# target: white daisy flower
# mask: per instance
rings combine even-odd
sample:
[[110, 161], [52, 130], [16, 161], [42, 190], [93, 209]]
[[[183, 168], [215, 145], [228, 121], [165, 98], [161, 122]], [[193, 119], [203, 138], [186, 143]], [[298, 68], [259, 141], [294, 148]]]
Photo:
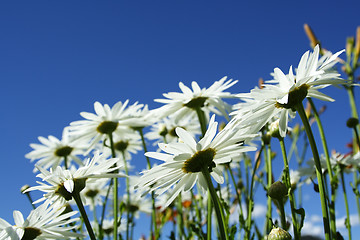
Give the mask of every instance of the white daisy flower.
[[201, 108], [203, 112], [207, 113], [212, 112], [225, 117], [228, 118], [228, 113], [231, 109], [230, 105], [224, 102], [221, 98], [234, 98], [237, 96], [227, 92], [223, 92], [227, 89], [234, 85], [238, 81], [234, 81], [231, 79], [226, 81], [227, 77], [224, 77], [218, 81], [216, 81], [208, 88], [200, 88], [196, 81], [192, 81], [192, 89], [186, 86], [182, 82], [178, 83], [182, 93], [174, 92], [169, 92], [162, 95], [167, 99], [155, 99], [156, 102], [164, 103], [165, 105], [157, 109], [156, 110], [159, 116], [159, 117], [163, 117], [168, 116], [172, 114], [176, 114], [176, 121], [189, 114], [197, 108]]
[[80, 115], [85, 118], [85, 120], [81, 120], [70, 123], [69, 127], [71, 135], [75, 136], [79, 140], [89, 141], [90, 145], [87, 154], [91, 151], [95, 144], [104, 139], [114, 132], [120, 132], [125, 130], [131, 126], [128, 125], [130, 121], [134, 125], [144, 124], [141, 121], [137, 122], [132, 116], [144, 105], [139, 105], [136, 103], [128, 107], [128, 99], [123, 103], [119, 101], [111, 108], [108, 104], [102, 105], [101, 103], [97, 102], [94, 103], [95, 114], [87, 112], [81, 112]]
[[73, 239], [79, 237], [83, 237], [83, 235], [69, 231], [78, 227], [78, 226], [70, 224], [79, 221], [79, 218], [71, 218], [78, 212], [72, 211], [73, 212], [64, 213], [65, 207], [59, 208], [55, 206], [50, 206], [47, 202], [33, 210], [25, 220], [20, 211], [14, 211], [13, 214], [15, 225], [12, 225], [0, 218], [0, 240], [20, 240], [25, 239], [30, 240], [37, 239], [41, 240], [54, 239]]
[[139, 218], [139, 212], [142, 212], [147, 214], [151, 214], [152, 210], [152, 200], [149, 198], [142, 196], [141, 192], [137, 191], [136, 190], [134, 186], [137, 184], [140, 179], [140, 177], [136, 176], [130, 176], [129, 179], [129, 184], [130, 188], [129, 189], [130, 197], [129, 202], [128, 201], [128, 194], [126, 193], [122, 196], [121, 201], [127, 205], [127, 203], [129, 203], [129, 206], [126, 206], [130, 212], [134, 213], [136, 218]]
[[114, 158], [106, 160], [97, 152], [93, 158], [88, 158], [85, 165], [76, 170], [71, 169], [69, 170], [65, 170], [59, 166], [54, 170], [48, 171], [39, 167], [38, 167], [41, 173], [36, 176], [49, 183], [38, 182], [39, 186], [30, 187], [24, 192], [35, 190], [39, 190], [46, 193], [41, 198], [33, 203], [37, 203], [47, 199], [53, 202], [60, 202], [58, 203], [63, 204], [72, 199], [73, 191], [78, 193], [83, 190], [86, 185], [86, 182], [90, 182], [97, 178], [108, 178], [123, 177], [126, 175], [119, 173], [114, 173], [114, 171], [122, 167], [123, 165], [118, 163], [118, 159]]
[[[280, 117], [279, 126], [280, 136], [285, 137], [289, 116], [293, 118], [296, 116], [295, 107], [297, 104], [301, 103], [304, 98], [311, 97], [327, 101], [335, 101], [331, 98], [317, 90], [331, 85], [340, 84], [348, 84], [345, 80], [339, 78], [340, 74], [330, 69], [337, 61], [337, 57], [344, 51], [340, 51], [333, 55], [328, 56], [319, 63], [319, 46], [316, 46], [313, 53], [307, 52], [303, 54], [296, 71], [296, 76], [293, 71], [291, 66], [287, 76], [278, 68], [274, 68], [274, 80], [270, 81], [263, 85], [262, 89], [256, 88], [247, 94], [239, 94], [238, 96], [242, 98], [249, 99], [248, 102], [254, 103], [249, 105], [250, 109], [237, 110], [238, 115], [234, 117], [245, 119], [246, 125], [252, 125], [252, 129], [259, 129], [273, 117]], [[276, 85], [269, 83], [277, 83]]]
[[182, 191], [188, 191], [198, 182], [201, 189], [207, 189], [207, 184], [202, 172], [204, 168], [208, 169], [212, 177], [220, 184], [224, 182], [222, 174], [217, 165], [223, 163], [230, 162], [232, 157], [238, 155], [242, 152], [257, 150], [256, 148], [244, 146], [240, 143], [245, 139], [251, 135], [234, 135], [235, 132], [230, 129], [224, 130], [216, 134], [218, 125], [213, 114], [209, 122], [209, 126], [203, 138], [198, 142], [185, 130], [181, 128], [176, 128], [176, 132], [180, 139], [179, 143], [159, 144], [160, 149], [166, 153], [151, 152], [147, 152], [146, 156], [164, 161], [165, 162], [146, 171], [141, 177], [138, 186], [146, 191], [155, 191], [155, 194], [159, 195], [169, 190], [174, 186], [168, 199], [163, 208], [166, 208], [176, 197]]
[[175, 130], [178, 126], [184, 129], [188, 132], [194, 137], [197, 135], [201, 134], [199, 122], [194, 113], [181, 119], [180, 118], [178, 122], [174, 120], [176, 119], [167, 117], [158, 122], [151, 126], [151, 128], [149, 132], [145, 134], [145, 137], [150, 140], [156, 140], [155, 142], [156, 146], [159, 142], [169, 143], [178, 141], [178, 137], [176, 134]]
[[[62, 138], [61, 140], [51, 135], [46, 138], [40, 136], [38, 139], [41, 144], [29, 144], [34, 150], [29, 153], [25, 155], [25, 157], [31, 159], [31, 162], [38, 160], [36, 164], [41, 167], [47, 169], [51, 168], [55, 168], [61, 164], [61, 163], [66, 161], [65, 165], [67, 165], [74, 161], [79, 165], [83, 165], [82, 160], [76, 156], [83, 154], [86, 148], [87, 148], [87, 144], [79, 142], [74, 142], [70, 136], [67, 127], [63, 131]], [[34, 168], [34, 172], [36, 172], [38, 168]]]
[[[110, 180], [106, 178], [97, 178], [99, 179], [95, 179], [92, 181], [87, 181], [86, 184], [85, 188], [81, 192], [81, 197], [83, 201], [84, 205], [86, 205], [90, 206], [90, 210], [93, 212], [97, 205], [98, 206], [102, 206], [108, 191], [109, 185]], [[110, 191], [112, 190], [111, 188]]]
[[[123, 163], [124, 159], [128, 161], [132, 159], [132, 155], [137, 154], [137, 152], [142, 150], [142, 143], [140, 134], [138, 132], [131, 129], [128, 129], [128, 130], [122, 133], [123, 134], [119, 134], [116, 132], [114, 133], [113, 138], [115, 152], [118, 152], [119, 161]], [[112, 155], [111, 150], [109, 147], [102, 149], [104, 156], [109, 157]]]

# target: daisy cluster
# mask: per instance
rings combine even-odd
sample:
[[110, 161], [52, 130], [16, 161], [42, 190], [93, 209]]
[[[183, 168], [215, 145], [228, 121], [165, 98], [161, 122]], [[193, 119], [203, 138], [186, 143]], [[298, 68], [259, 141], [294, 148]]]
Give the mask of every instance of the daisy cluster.
[[[133, 239], [133, 230], [142, 213], [151, 216], [150, 238], [158, 239], [168, 221], [178, 226], [177, 233], [171, 231], [171, 239], [200, 239], [206, 236], [204, 225], [211, 220], [211, 200], [215, 207], [219, 204], [222, 208], [215, 214], [226, 215], [224, 224], [232, 231], [222, 230], [229, 236], [234, 236], [236, 231], [248, 237], [254, 223], [251, 219], [253, 196], [253, 181], [260, 183], [267, 192], [274, 177], [281, 179], [287, 175], [265, 177], [271, 164], [271, 150], [264, 160], [270, 159], [261, 170], [261, 155], [274, 137], [282, 139], [288, 136], [294, 141], [303, 131], [289, 126], [289, 120], [295, 117], [306, 98], [315, 98], [326, 101], [335, 101], [318, 90], [333, 85], [352, 86], [349, 82], [342, 79], [334, 67], [343, 51], [332, 54], [328, 52], [320, 57], [320, 48], [317, 44], [314, 49], [303, 54], [296, 69], [290, 66], [288, 73], [275, 67], [270, 79], [247, 93], [232, 93], [227, 91], [238, 82], [224, 77], [206, 88], [201, 88], [197, 82], [193, 81], [190, 88], [183, 83], [179, 83], [180, 92], [169, 92], [154, 101], [164, 105], [150, 110], [147, 105], [136, 102], [132, 104], [127, 100], [118, 102], [112, 106], [94, 102], [94, 113], [80, 112], [82, 119], [72, 122], [64, 128], [61, 140], [53, 136], [38, 137], [39, 143], [29, 144], [33, 150], [24, 156], [35, 163], [34, 171], [40, 180], [33, 186], [22, 190], [28, 196], [35, 191], [42, 191], [42, 197], [32, 202], [34, 209], [25, 221], [20, 211], [14, 211], [14, 226], [0, 218], [0, 239], [69, 239], [89, 237], [93, 239], [114, 238]], [[359, 168], [359, 155], [334, 153], [331, 158], [331, 169], [322, 161], [323, 173], [338, 169], [345, 172], [356, 172]], [[314, 160], [310, 159], [306, 164], [290, 171], [291, 189], [295, 189], [303, 183], [316, 178]], [[117, 185], [113, 186], [116, 178], [123, 178], [125, 184], [120, 186], [122, 196], [118, 196]], [[87, 224], [86, 208], [93, 212], [92, 222]], [[83, 228], [76, 211], [77, 206], [88, 231]], [[266, 223], [276, 218], [270, 210]], [[225, 102], [229, 98], [237, 100], [235, 105]], [[264, 236], [268, 235], [272, 227], [266, 227]], [[214, 187], [216, 196], [208, 194]], [[239, 219], [234, 223], [228, 219]], [[243, 212], [247, 208], [248, 215]]]

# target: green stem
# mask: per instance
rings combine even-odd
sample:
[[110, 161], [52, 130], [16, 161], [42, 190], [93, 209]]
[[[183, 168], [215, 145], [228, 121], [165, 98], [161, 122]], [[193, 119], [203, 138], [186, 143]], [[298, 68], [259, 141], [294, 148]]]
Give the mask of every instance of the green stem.
[[[267, 144], [265, 145], [266, 149], [264, 152], [264, 156], [266, 165], [267, 177], [267, 188], [269, 189], [272, 183], [272, 168], [271, 149], [270, 144]], [[265, 231], [264, 235], [268, 235], [272, 228], [272, 223], [270, 219], [272, 218], [272, 201], [270, 196], [268, 196], [267, 199], [267, 209], [265, 227]]]
[[347, 197], [345, 183], [343, 170], [342, 167], [340, 171], [341, 177], [342, 186], [343, 190], [343, 193], [345, 205], [347, 218], [346, 217], [345, 224], [346, 225], [348, 232], [348, 239], [350, 240], [352, 239], [351, 234], [351, 226], [349, 210], [348, 200]]
[[257, 168], [258, 165], [261, 158], [262, 151], [264, 147], [262, 144], [260, 151], [259, 149], [258, 155], [256, 159], [255, 164], [252, 169], [253, 169], [252, 174], [250, 186], [249, 191], [248, 198], [247, 203], [248, 201], [248, 206], [247, 219], [245, 231], [245, 239], [250, 239], [250, 235], [252, 223], [252, 211], [254, 203], [253, 198], [253, 191], [254, 185], [255, 175]]
[[68, 160], [67, 156], [64, 156], [64, 166], [67, 171], [68, 168]]
[[355, 140], [357, 144], [358, 149], [360, 149], [360, 142], [359, 133], [357, 129], [357, 127], [355, 127], [353, 128], [355, 137], [356, 140]]
[[335, 201], [336, 186], [336, 182], [334, 179], [333, 174], [333, 170], [331, 166], [330, 159], [329, 151], [328, 148], [323, 127], [318, 113], [314, 104], [311, 98], [308, 98], [308, 102], [309, 102], [318, 126], [321, 139], [324, 151], [328, 173], [329, 174], [331, 191], [331, 200], [329, 204], [330, 227], [331, 228], [332, 236], [336, 236], [336, 223], [335, 204], [334, 199]]
[[212, 238], [212, 210], [213, 208], [211, 195], [209, 191], [208, 190], [207, 197], [207, 240], [211, 240]]
[[294, 235], [295, 239], [298, 240], [300, 239], [300, 235], [298, 223], [296, 214], [295, 209], [296, 211], [295, 203], [295, 199], [294, 194], [291, 188], [291, 185], [289, 167], [286, 152], [286, 150], [284, 140], [283, 138], [279, 138], [284, 164], [284, 168], [285, 184], [288, 189], [288, 195], [290, 203], [292, 218], [293, 227]]
[[91, 240], [96, 240], [95, 234], [94, 233], [87, 215], [85, 209], [81, 200], [81, 198], [78, 192], [74, 191], [72, 195], [77, 205], [83, 219]]
[[105, 213], [106, 207], [109, 197], [110, 191], [113, 185], [113, 179], [111, 179], [107, 191], [102, 207], [101, 218], [99, 225], [99, 239], [102, 240], [104, 236], [103, 235], [103, 222], [105, 217]]
[[[113, 205], [114, 217], [113, 234], [114, 240], [117, 240], [118, 238], [118, 210], [119, 206], [118, 199], [118, 178], [114, 178], [113, 193]], [[113, 158], [116, 157], [115, 149], [113, 139], [112, 133], [109, 133], [108, 135], [110, 142], [110, 146]]]
[[[285, 211], [284, 206], [284, 201], [281, 199], [276, 200], [278, 201], [280, 213], [281, 224], [282, 228], [286, 230], [287, 228], [287, 224]], [[294, 232], [295, 238], [296, 240], [296, 236]], [[295, 227], [294, 228], [295, 230]]]
[[243, 212], [241, 198], [239, 192], [237, 188], [237, 186], [232, 169], [230, 167], [228, 163], [227, 165], [226, 165], [230, 174], [232, 181], [233, 184], [235, 188], [236, 196], [239, 206], [240, 215], [239, 213], [240, 222], [240, 226], [242, 229], [243, 225], [244, 221], [245, 223]]
[[33, 203], [33, 201], [31, 197], [30, 192], [26, 192], [23, 194], [25, 194], [30, 202], [31, 205], [33, 209], [36, 209], [36, 207]]
[[[152, 211], [150, 229], [150, 236], [156, 238], [154, 239], [158, 239], [158, 232], [156, 220], [156, 212], [155, 199], [155, 195], [153, 191], [151, 192], [152, 204]], [[145, 153], [147, 152], [147, 148], [143, 132], [142, 128], [137, 128], [138, 131], [141, 137], [143, 149]], [[151, 169], [151, 165], [149, 157], [145, 156], [145, 157], [147, 161], [147, 165], [148, 169]]]
[[316, 169], [316, 173], [319, 186], [319, 191], [321, 200], [321, 204], [323, 219], [324, 231], [326, 240], [330, 240], [331, 239], [330, 232], [329, 219], [328, 208], [326, 198], [324, 182], [321, 165], [319, 156], [315, 140], [309, 123], [303, 107], [302, 102], [295, 107], [300, 116], [304, 126], [312, 151], [315, 165]]
[[[129, 233], [130, 215], [130, 186], [129, 179], [127, 176], [126, 181], [126, 191], [127, 195], [126, 210], [127, 217], [126, 230], [126, 239], [128, 240], [129, 238]], [[122, 151], [123, 160], [124, 162], [124, 167], [125, 173], [128, 177], [129, 174], [127, 165], [127, 161], [126, 160], [124, 151]]]
[[179, 237], [179, 239], [183, 239], [184, 236], [185, 238], [184, 221], [184, 217], [181, 194], [179, 194], [179, 196], [177, 198], [177, 211], [178, 209], [177, 218], [177, 225]]
[[[211, 177], [207, 166], [206, 166], [202, 168], [202, 173], [207, 183], [208, 188], [212, 201], [216, 215], [220, 234], [220, 239], [226, 240], [228, 239], [228, 235], [227, 230], [228, 226], [225, 226], [225, 221], [223, 209], [220, 202], [218, 198], [214, 187], [212, 183]], [[208, 234], [209, 236], [209, 231]]]
[[201, 129], [202, 135], [203, 136], [205, 135], [207, 128], [207, 124], [204, 112], [200, 109], [202, 108], [195, 108], [199, 121]]

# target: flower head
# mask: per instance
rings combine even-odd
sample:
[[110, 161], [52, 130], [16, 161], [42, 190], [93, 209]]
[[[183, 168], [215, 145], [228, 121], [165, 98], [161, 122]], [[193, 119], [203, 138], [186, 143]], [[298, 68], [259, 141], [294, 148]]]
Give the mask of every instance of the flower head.
[[228, 113], [231, 109], [230, 105], [224, 102], [221, 98], [232, 98], [237, 97], [229, 92], [223, 92], [227, 89], [234, 85], [238, 81], [234, 81], [231, 79], [226, 81], [227, 77], [224, 77], [218, 81], [215, 81], [209, 88], [205, 88], [201, 89], [198, 84], [194, 80], [192, 83], [192, 89], [186, 86], [182, 82], [178, 83], [182, 93], [174, 92], [170, 92], [162, 95], [167, 99], [156, 99], [154, 101], [167, 104], [156, 110], [161, 118], [172, 114], [176, 114], [176, 120], [180, 119], [198, 108], [207, 113], [211, 112], [227, 117]]
[[[83, 154], [87, 146], [87, 144], [80, 142], [73, 142], [74, 139], [69, 136], [69, 132], [66, 127], [63, 131], [62, 138], [61, 140], [51, 135], [47, 138], [41, 137], [37, 137], [41, 144], [29, 144], [34, 150], [24, 156], [32, 161], [38, 160], [36, 164], [41, 167], [47, 169], [51, 168], [55, 168], [60, 165], [63, 161], [67, 161], [68, 165], [71, 161], [75, 161], [79, 165], [83, 165], [82, 160], [76, 156], [82, 154]], [[34, 168], [34, 173], [38, 169]]]
[[218, 125], [213, 116], [210, 120], [208, 128], [203, 138], [198, 143], [188, 132], [182, 128], [176, 128], [176, 133], [180, 139], [179, 143], [159, 144], [160, 149], [166, 153], [151, 152], [147, 152], [146, 156], [164, 161], [165, 162], [144, 172], [139, 181], [138, 186], [146, 191], [155, 191], [155, 194], [161, 194], [169, 190], [174, 186], [168, 199], [163, 208], [167, 207], [181, 191], [188, 191], [198, 182], [201, 189], [207, 189], [206, 181], [202, 173], [204, 168], [208, 170], [213, 178], [220, 184], [224, 181], [222, 174], [218, 167], [219, 164], [230, 162], [232, 157], [237, 155], [242, 152], [255, 150], [257, 148], [244, 146], [240, 143], [250, 135], [234, 135], [235, 130], [225, 129], [216, 134]]
[[48, 203], [44, 203], [32, 211], [26, 219], [25, 219], [20, 211], [14, 211], [13, 213], [15, 225], [11, 225], [4, 220], [0, 218], [0, 240], [18, 240], [25, 239], [29, 240], [38, 239], [66, 239], [79, 237], [83, 237], [83, 235], [75, 233], [69, 230], [76, 228], [76, 225], [69, 225], [79, 220], [78, 218], [71, 218], [78, 212], [72, 211], [73, 212], [64, 213], [65, 207], [57, 208], [59, 207], [52, 205], [50, 207]]
[[37, 182], [39, 186], [31, 187], [25, 191], [39, 190], [45, 192], [44, 197], [36, 201], [35, 203], [48, 199], [52, 202], [59, 202], [63, 204], [72, 199], [73, 192], [80, 193], [85, 187], [87, 181], [93, 181], [97, 178], [106, 178], [121, 177], [125, 174], [115, 173], [113, 172], [122, 167], [117, 158], [108, 159], [106, 160], [97, 152], [93, 158], [86, 161], [85, 165], [76, 170], [71, 169], [69, 170], [65, 170], [59, 166], [54, 170], [48, 171], [39, 167], [38, 167], [41, 173], [36, 176], [49, 183]]
[[93, 148], [95, 144], [107, 137], [110, 134], [123, 131], [132, 126], [143, 126], [144, 123], [133, 115], [139, 114], [138, 112], [143, 106], [136, 103], [128, 107], [128, 100], [123, 103], [119, 101], [111, 108], [108, 104], [102, 105], [101, 103], [97, 102], [94, 103], [95, 114], [86, 112], [81, 112], [80, 115], [86, 119], [72, 122], [69, 127], [71, 134], [79, 140], [89, 141], [90, 145], [87, 153]]
[[245, 99], [249, 103], [248, 108], [238, 109], [236, 113], [237, 118], [246, 119], [246, 123], [254, 129], [259, 129], [273, 117], [279, 117], [279, 131], [281, 136], [285, 137], [287, 126], [289, 116], [295, 118], [295, 109], [298, 104], [302, 104], [302, 101], [307, 97], [312, 97], [327, 101], [335, 101], [331, 98], [317, 90], [331, 85], [340, 84], [348, 84], [345, 80], [339, 78], [340, 74], [330, 68], [337, 62], [337, 56], [341, 54], [343, 50], [333, 55], [329, 55], [319, 60], [319, 47], [316, 46], [313, 53], [307, 52], [303, 54], [295, 74], [291, 66], [286, 76], [279, 68], [274, 68], [273, 80], [269, 81], [260, 88], [256, 88], [247, 94], [239, 94], [238, 96]]

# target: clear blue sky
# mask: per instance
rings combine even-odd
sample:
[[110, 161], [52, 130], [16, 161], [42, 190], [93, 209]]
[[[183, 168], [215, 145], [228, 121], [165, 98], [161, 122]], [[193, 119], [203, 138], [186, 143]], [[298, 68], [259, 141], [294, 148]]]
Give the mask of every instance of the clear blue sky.
[[[12, 210], [19, 209], [26, 215], [30, 208], [25, 198], [20, 195], [19, 188], [25, 184], [34, 184], [36, 179], [32, 171], [33, 165], [23, 156], [31, 150], [29, 144], [37, 141], [38, 136], [54, 135], [60, 137], [63, 128], [73, 121], [81, 119], [79, 112], [84, 111], [93, 112], [94, 101], [111, 104], [128, 99], [132, 102], [148, 103], [151, 109], [160, 106], [152, 101], [164, 92], [178, 91], [178, 81], [188, 84], [195, 79], [204, 88], [225, 75], [240, 80], [238, 84], [231, 88], [232, 92], [247, 92], [256, 85], [259, 77], [269, 79], [269, 74], [276, 66], [287, 72], [290, 65], [297, 65], [302, 53], [311, 48], [303, 30], [303, 23], [310, 24], [324, 47], [334, 52], [344, 48], [346, 37], [354, 35], [356, 28], [360, 23], [359, 13], [360, 1], [47, 1], [39, 0], [34, 1], [4, 1], [0, 3], [0, 66], [1, 92], [0, 96], [1, 112], [1, 157], [0, 180], [2, 191], [0, 202], [0, 217], [12, 222]], [[324, 115], [325, 127], [331, 127], [333, 133], [328, 133], [330, 149], [345, 150], [344, 144], [349, 141], [351, 134], [342, 125], [350, 114], [345, 90], [332, 88], [326, 91], [337, 100], [328, 105], [328, 110]]]

